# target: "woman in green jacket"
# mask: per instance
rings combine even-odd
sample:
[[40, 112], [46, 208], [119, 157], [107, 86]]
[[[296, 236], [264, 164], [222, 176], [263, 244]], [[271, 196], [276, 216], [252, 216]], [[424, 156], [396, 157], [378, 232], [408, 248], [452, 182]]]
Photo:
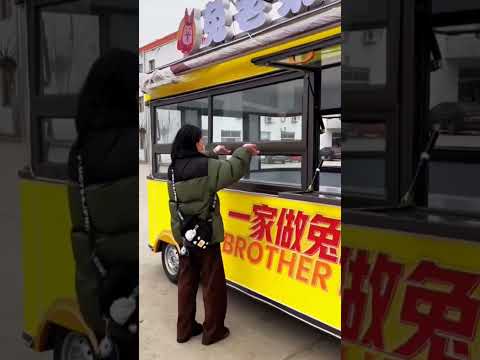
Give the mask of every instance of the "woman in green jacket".
[[[201, 129], [191, 125], [185, 125], [177, 132], [171, 151], [172, 162], [168, 172], [171, 221], [173, 236], [181, 249], [188, 244], [184, 232], [186, 224], [192, 217], [207, 225], [211, 231], [207, 247], [189, 246], [186, 254], [181, 255], [178, 285], [178, 307], [177, 340], [180, 344], [187, 341], [192, 337], [203, 333], [202, 343], [208, 346], [229, 336], [229, 329], [224, 326], [227, 304], [226, 280], [222, 261], [220, 244], [224, 238], [224, 231], [217, 192], [240, 180], [249, 171], [251, 156], [258, 154], [255, 144], [246, 144], [234, 151], [229, 160], [219, 160], [218, 155], [230, 154], [230, 151], [221, 145], [216, 147], [212, 153], [206, 152]], [[196, 296], [200, 282], [202, 285], [205, 310], [205, 318], [203, 326], [196, 322]]]

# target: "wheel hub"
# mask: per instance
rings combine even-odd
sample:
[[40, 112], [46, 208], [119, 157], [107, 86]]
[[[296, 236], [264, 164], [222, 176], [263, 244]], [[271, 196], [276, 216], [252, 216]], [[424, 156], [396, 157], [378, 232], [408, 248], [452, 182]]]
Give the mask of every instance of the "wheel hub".
[[91, 346], [86, 338], [78, 334], [71, 333], [66, 336], [62, 350], [62, 360], [93, 360], [95, 359], [92, 347]]
[[166, 266], [171, 275], [176, 274], [177, 274], [179, 270], [179, 255], [177, 250], [176, 247], [170, 245], [166, 247], [165, 252]]

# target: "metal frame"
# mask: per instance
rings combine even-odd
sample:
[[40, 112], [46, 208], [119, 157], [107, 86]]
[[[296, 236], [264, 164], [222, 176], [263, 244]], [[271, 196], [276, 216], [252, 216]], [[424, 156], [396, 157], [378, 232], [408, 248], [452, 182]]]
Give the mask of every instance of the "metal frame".
[[[302, 72], [305, 74], [305, 86], [307, 95], [304, 98], [304, 106], [307, 110], [308, 118], [308, 123], [303, 135], [309, 145], [307, 149], [307, 155], [302, 167], [302, 186], [305, 187], [308, 182], [308, 179], [312, 179], [319, 160], [318, 152], [319, 144], [319, 134], [318, 129], [324, 130], [324, 126], [322, 120], [323, 115], [341, 113], [341, 108], [322, 109], [321, 96], [314, 96], [322, 93], [322, 71], [328, 69], [341, 66], [341, 62], [325, 65], [320, 68], [316, 68], [303, 65], [291, 65], [278, 62], [287, 57], [312, 51], [317, 51], [335, 46], [340, 45], [342, 41], [341, 36], [336, 35], [328, 39], [295, 47], [275, 54], [255, 58], [251, 61], [256, 65], [269, 66], [284, 70]], [[341, 171], [340, 167], [331, 167], [322, 169], [323, 172], [340, 173]]]
[[[208, 111], [209, 117], [209, 145], [213, 147], [220, 143], [213, 142], [213, 99], [215, 96], [228, 94], [259, 87], [272, 85], [288, 81], [297, 80], [305, 77], [295, 72], [279, 72], [225, 86], [202, 90], [197, 92], [153, 101], [151, 103], [152, 139], [152, 174], [157, 179], [166, 179], [166, 174], [159, 174], [157, 166], [157, 154], [169, 154], [171, 150], [171, 144], [156, 144], [157, 121], [156, 120], [156, 108], [163, 106], [189, 101], [208, 98], [209, 107]], [[283, 143], [279, 141], [258, 141], [257, 143], [262, 154], [283, 155], [299, 155], [306, 157], [305, 151], [306, 147], [306, 140], [304, 136], [302, 140], [289, 143]], [[279, 191], [294, 190], [299, 190], [299, 187], [294, 187], [275, 185], [267, 185], [250, 181], [243, 181], [233, 187], [237, 189], [256, 192], [278, 193]], [[223, 144], [233, 150], [241, 146], [244, 142]], [[302, 124], [303, 130], [303, 136], [305, 133], [308, 120], [305, 116]], [[305, 101], [301, 112], [305, 113]], [[305, 160], [302, 163], [302, 175], [305, 164]]]
[[[39, 33], [39, 13], [43, 7], [65, 4], [82, 7], [82, 2], [75, 0], [38, 0], [34, 1], [25, 1], [27, 22], [28, 71], [30, 106], [29, 120], [31, 147], [31, 168], [36, 177], [66, 180], [68, 177], [67, 164], [57, 164], [46, 161], [42, 152], [43, 139], [42, 134], [42, 119], [52, 117], [74, 119], [77, 112], [77, 102], [78, 94], [71, 94], [65, 95], [61, 94], [47, 95], [41, 93], [40, 89], [41, 77], [39, 69], [41, 69]], [[92, 7], [92, 12], [99, 15], [100, 37], [100, 55], [104, 53], [109, 47], [107, 32], [109, 24], [109, 15], [116, 14], [131, 14], [126, 1], [119, 1], [114, 10], [108, 7], [104, 8], [97, 6]]]
[[[151, 168], [154, 179], [166, 179], [166, 175], [158, 173], [157, 160], [157, 154], [169, 154], [171, 150], [171, 144], [156, 144], [157, 123], [156, 118], [156, 108], [183, 102], [207, 98], [209, 103], [208, 112], [209, 119], [208, 124], [209, 143], [212, 147], [218, 144], [213, 142], [213, 97], [298, 79], [304, 79], [304, 92], [302, 108], [303, 119], [302, 128], [302, 140], [286, 143], [278, 141], [258, 141], [257, 143], [263, 155], [302, 155], [301, 181], [301, 188], [305, 188], [312, 177], [318, 160], [318, 145], [317, 116], [332, 113], [340, 113], [340, 109], [321, 109], [320, 96], [313, 96], [321, 92], [321, 70], [341, 65], [338, 63], [326, 65], [314, 73], [311, 67], [306, 71], [297, 67], [285, 68], [271, 74], [222, 85], [193, 92], [151, 101], [150, 105], [151, 113], [152, 161]], [[252, 62], [259, 65], [269, 63], [273, 65], [272, 60], [283, 58], [291, 54], [327, 48], [341, 43], [341, 36], [336, 36], [327, 40], [290, 49], [270, 56], [253, 59]], [[300, 188], [296, 186], [287, 186], [247, 181], [243, 181], [231, 187], [235, 189], [265, 193], [278, 193], [284, 191], [294, 191]], [[234, 150], [244, 142], [223, 144]], [[324, 172], [340, 172], [340, 168], [330, 168]]]
[[[419, 45], [416, 50], [419, 64], [417, 77], [421, 79], [419, 88], [423, 97], [417, 97], [418, 104], [417, 104], [419, 115], [421, 129], [419, 129], [423, 141], [420, 145], [424, 147], [427, 141], [428, 127], [428, 119], [430, 92], [430, 73], [423, 69], [428, 69], [430, 62], [430, 58], [427, 46], [420, 46], [424, 43], [428, 41], [425, 30], [419, 40]], [[432, 15], [432, 0], [424, 0], [425, 12], [416, 14], [418, 23], [423, 23], [425, 27], [429, 30], [434, 26], [456, 25], [466, 24], [478, 21], [480, 17], [480, 9], [458, 13], [449, 13], [438, 15]], [[445, 162], [471, 164], [480, 164], [480, 144], [478, 147], [470, 148], [440, 147], [433, 150], [431, 158], [431, 162]], [[429, 175], [428, 171], [424, 171], [416, 195], [417, 203], [422, 206], [428, 207], [429, 181]], [[448, 209], [434, 209], [443, 213], [451, 213], [452, 211]], [[418, 157], [423, 149], [418, 147], [416, 156]], [[475, 216], [479, 213], [471, 213]], [[461, 211], [455, 211], [456, 214]]]
[[[156, 144], [157, 123], [156, 114], [156, 108], [188, 101], [203, 99], [208, 99], [209, 106], [208, 110], [209, 122], [209, 127], [208, 131], [209, 137], [209, 145], [213, 147], [219, 143], [213, 143], [213, 97], [228, 94], [259, 87], [271, 85], [304, 78], [304, 76], [295, 72], [275, 72], [275, 73], [235, 83], [219, 86], [214, 88], [204, 89], [199, 91], [151, 101], [150, 106], [151, 114], [152, 159], [152, 173], [156, 179], [166, 179], [166, 176], [158, 173], [156, 158], [157, 154], [169, 154], [171, 150], [171, 144]], [[266, 154], [285, 155], [304, 155], [304, 150], [306, 147], [306, 141], [304, 137], [302, 140], [289, 143], [259, 141], [258, 144], [262, 152]], [[243, 142], [238, 143], [229, 143], [223, 144], [234, 150], [241, 146]], [[304, 132], [308, 120], [305, 117], [303, 122]], [[302, 112], [305, 114], [305, 107]]]
[[[383, 21], [377, 20], [373, 22], [343, 23], [343, 31], [358, 31], [375, 28], [385, 28], [387, 37], [386, 52], [386, 81], [385, 86], [365, 86], [357, 87], [353, 86], [345, 87], [342, 83], [342, 107], [344, 116], [342, 120], [345, 123], [364, 123], [363, 119], [368, 120], [373, 116], [385, 125], [385, 134], [386, 150], [382, 153], [385, 160], [385, 196], [379, 197], [366, 193], [347, 193], [343, 187], [342, 192], [342, 205], [348, 207], [358, 207], [391, 204], [396, 204], [400, 200], [401, 194], [400, 187], [401, 169], [399, 165], [400, 151], [400, 140], [399, 131], [401, 122], [408, 114], [402, 114], [399, 104], [400, 92], [400, 74], [405, 71], [404, 67], [400, 72], [400, 65], [405, 66], [400, 61], [400, 56], [402, 49], [401, 45], [407, 45], [406, 41], [402, 42], [401, 25], [402, 2], [391, 0], [387, 9], [386, 19]], [[342, 151], [342, 157], [346, 159], [350, 158], [352, 153]], [[342, 55], [349, 55], [343, 50]]]
[[[428, 199], [429, 187], [428, 170], [422, 173], [414, 198], [416, 206], [405, 210], [394, 210], [410, 182], [419, 158], [427, 142], [429, 128], [428, 119], [430, 91], [430, 75], [427, 70], [430, 64], [430, 48], [427, 30], [434, 24], [449, 25], [457, 20], [463, 23], [467, 23], [480, 16], [480, 9], [463, 14], [442, 14], [433, 18], [430, 10], [432, 0], [407, 0], [399, 1], [391, 0], [390, 5], [398, 8], [395, 14], [391, 8], [388, 14], [388, 22], [393, 31], [389, 37], [389, 42], [395, 39], [396, 49], [389, 46], [388, 61], [389, 73], [395, 73], [393, 92], [383, 97], [384, 100], [393, 95], [393, 103], [379, 104], [383, 99], [364, 94], [359, 97], [352, 94], [343, 95], [343, 106], [351, 112], [358, 109], [362, 110], [361, 101], [367, 104], [362, 111], [367, 115], [372, 114], [379, 116], [384, 107], [391, 108], [382, 114], [390, 117], [390, 122], [385, 123], [389, 132], [386, 137], [387, 153], [379, 153], [390, 166], [386, 170], [386, 190], [390, 192], [387, 198], [381, 199], [364, 194], [345, 194], [344, 188], [342, 204], [345, 207], [341, 216], [346, 223], [394, 229], [416, 233], [442, 236], [467, 240], [478, 240], [478, 226], [467, 224], [468, 220], [480, 218], [480, 213], [467, 212], [460, 210], [428, 208]], [[431, 161], [480, 164], [480, 148], [443, 148], [433, 150]], [[443, 220], [429, 223], [426, 217], [414, 221], [410, 218], [402, 216], [402, 212], [406, 215], [417, 212], [424, 215], [434, 214]], [[368, 212], [368, 207], [382, 205], [383, 210], [379, 212]], [[359, 156], [363, 154], [342, 152], [349, 157]], [[363, 210], [347, 209], [361, 205]], [[389, 205], [392, 205], [391, 212], [387, 210]], [[360, 110], [354, 116], [362, 115]]]
[[[252, 59], [252, 61], [255, 65], [272, 66], [272, 65], [276, 67], [282, 65], [287, 65], [282, 63], [277, 62], [284, 59], [287, 57], [304, 53], [311, 51], [316, 51], [327, 48], [337, 45], [341, 44], [341, 36], [335, 35], [333, 37], [321, 40], [320, 42], [311, 43], [291, 48], [285, 51], [282, 51], [275, 54], [263, 56]], [[295, 69], [310, 72], [314, 70], [313, 68], [306, 66], [297, 65], [293, 65], [288, 68]]]

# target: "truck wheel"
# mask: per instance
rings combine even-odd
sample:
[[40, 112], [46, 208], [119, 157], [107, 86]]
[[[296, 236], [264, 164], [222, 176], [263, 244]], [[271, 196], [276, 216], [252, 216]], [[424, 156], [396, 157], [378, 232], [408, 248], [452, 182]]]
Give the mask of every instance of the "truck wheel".
[[[100, 359], [96, 356], [89, 340], [85, 336], [75, 332], [67, 332], [58, 337], [55, 343], [54, 354], [54, 360], [96, 360]], [[114, 345], [114, 349], [111, 355], [104, 360], [119, 360], [118, 348]]]
[[95, 356], [94, 351], [88, 339], [84, 336], [80, 334], [73, 332], [68, 332], [58, 337], [55, 343], [54, 356], [54, 360], [95, 360]]
[[180, 259], [178, 251], [175, 245], [168, 244], [164, 244], [162, 251], [162, 262], [164, 271], [167, 277], [172, 283], [177, 284], [178, 280], [179, 267]]

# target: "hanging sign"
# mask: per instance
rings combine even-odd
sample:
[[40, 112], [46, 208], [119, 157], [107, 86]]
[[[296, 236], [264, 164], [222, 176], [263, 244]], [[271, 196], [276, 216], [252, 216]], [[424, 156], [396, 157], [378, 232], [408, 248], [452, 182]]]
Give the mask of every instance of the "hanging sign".
[[179, 28], [178, 35], [177, 48], [186, 56], [193, 54], [201, 48], [213, 46], [231, 41], [236, 34], [258, 30], [271, 24], [273, 20], [295, 16], [315, 6], [324, 4], [326, 0], [276, 0], [273, 6], [270, 2], [262, 0], [238, 0], [234, 3], [229, 0], [214, 0], [208, 2], [204, 10], [193, 9], [190, 14], [187, 9]]
[[185, 15], [181, 22], [178, 32], [177, 49], [186, 55], [190, 54], [196, 51], [200, 48], [202, 37], [201, 25], [200, 20], [201, 14], [199, 10], [193, 9], [189, 15], [187, 8], [185, 11]]

